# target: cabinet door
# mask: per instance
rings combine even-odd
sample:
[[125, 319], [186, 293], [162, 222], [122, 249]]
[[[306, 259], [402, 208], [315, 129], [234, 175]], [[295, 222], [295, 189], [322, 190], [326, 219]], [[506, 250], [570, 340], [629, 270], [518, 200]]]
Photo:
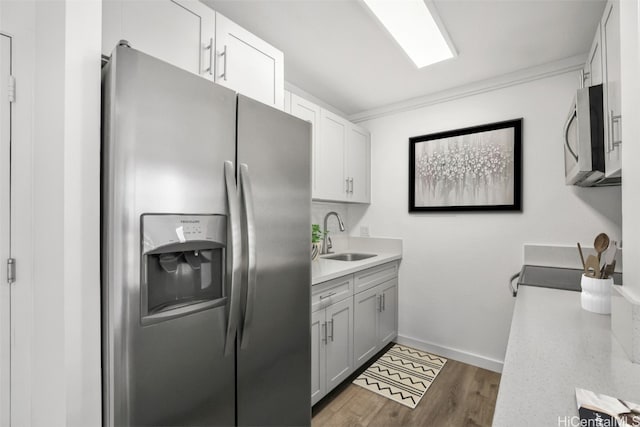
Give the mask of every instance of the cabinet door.
[[585, 80], [585, 86], [589, 86], [601, 84], [603, 83], [603, 67], [602, 56], [601, 33], [600, 25], [598, 27], [593, 42], [588, 55], [587, 62], [588, 73]]
[[379, 348], [378, 345], [378, 318], [381, 308], [381, 302], [377, 287], [365, 291], [354, 295], [354, 366], [360, 366], [375, 354]]
[[379, 343], [381, 347], [392, 341], [397, 335], [397, 297], [398, 281], [397, 278], [381, 284], [378, 288], [382, 301], [382, 309], [379, 316], [379, 331], [378, 333]]
[[589, 62], [586, 62], [581, 72], [580, 78], [581, 78], [580, 82], [581, 86], [579, 87], [586, 87], [591, 86], [590, 67]]
[[283, 104], [284, 106], [283, 111], [287, 113], [292, 114], [291, 108], [292, 94], [290, 91], [285, 90], [284, 93], [284, 97]]
[[370, 203], [370, 135], [368, 131], [350, 123], [348, 130], [347, 145], [347, 174], [349, 181], [348, 200], [353, 202], [366, 203]]
[[353, 300], [349, 298], [327, 307], [326, 311], [327, 333], [326, 356], [326, 388], [327, 392], [331, 390], [349, 376], [353, 371]]
[[620, 176], [621, 170], [621, 121], [620, 56], [620, 18], [619, 3], [611, 1], [607, 5], [601, 24], [604, 71], [605, 137], [605, 147], [606, 155], [605, 159], [606, 177]]
[[213, 70], [210, 66], [212, 58], [215, 33], [215, 12], [200, 2], [189, 0], [160, 0], [151, 2], [142, 0], [103, 0], [103, 30], [102, 53], [109, 56], [120, 39], [128, 40], [131, 47], [187, 70], [204, 76], [213, 80]]
[[216, 13], [216, 82], [257, 100], [280, 109], [284, 109], [284, 86], [283, 53], [219, 13]]
[[318, 159], [318, 146], [320, 115], [320, 107], [317, 105], [309, 101], [294, 94], [291, 94], [291, 114], [301, 119], [306, 120], [312, 123], [312, 197], [316, 198], [318, 180], [316, 174], [318, 168], [316, 160]]
[[320, 137], [318, 141], [318, 146], [315, 152], [316, 156], [314, 162], [316, 169], [316, 192], [314, 196], [315, 199], [336, 201], [347, 201], [347, 184], [345, 172], [345, 153], [348, 122], [344, 119], [324, 109], [321, 109], [320, 116]]
[[311, 395], [312, 405], [321, 399], [326, 393], [326, 370], [325, 349], [326, 335], [325, 310], [321, 310], [316, 312], [312, 313], [311, 320]]

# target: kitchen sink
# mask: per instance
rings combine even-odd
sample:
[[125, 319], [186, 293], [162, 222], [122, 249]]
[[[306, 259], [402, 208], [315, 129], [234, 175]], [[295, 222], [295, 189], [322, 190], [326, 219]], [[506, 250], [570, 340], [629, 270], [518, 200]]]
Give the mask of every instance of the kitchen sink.
[[331, 260], [348, 261], [357, 261], [362, 260], [376, 256], [375, 254], [355, 253], [341, 253], [337, 254], [328, 256], [323, 256], [322, 258]]

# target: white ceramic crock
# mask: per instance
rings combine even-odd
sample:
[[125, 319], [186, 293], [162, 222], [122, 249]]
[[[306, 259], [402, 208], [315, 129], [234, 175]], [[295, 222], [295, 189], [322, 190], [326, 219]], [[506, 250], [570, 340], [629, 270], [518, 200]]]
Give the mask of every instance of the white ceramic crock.
[[613, 278], [602, 279], [589, 277], [582, 274], [581, 285], [582, 290], [581, 295], [581, 302], [582, 308], [588, 311], [600, 314], [611, 314], [611, 294], [613, 282]]

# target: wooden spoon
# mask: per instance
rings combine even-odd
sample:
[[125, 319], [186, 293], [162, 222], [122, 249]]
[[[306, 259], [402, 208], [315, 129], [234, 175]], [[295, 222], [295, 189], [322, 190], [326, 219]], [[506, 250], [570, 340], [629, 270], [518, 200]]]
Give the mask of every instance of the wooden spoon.
[[585, 275], [589, 277], [599, 278], [600, 276], [600, 266], [597, 257], [593, 255], [589, 255], [586, 260]]
[[600, 263], [601, 255], [609, 246], [610, 241], [608, 235], [604, 233], [599, 233], [596, 237], [594, 241], [594, 249], [596, 250], [598, 263]]

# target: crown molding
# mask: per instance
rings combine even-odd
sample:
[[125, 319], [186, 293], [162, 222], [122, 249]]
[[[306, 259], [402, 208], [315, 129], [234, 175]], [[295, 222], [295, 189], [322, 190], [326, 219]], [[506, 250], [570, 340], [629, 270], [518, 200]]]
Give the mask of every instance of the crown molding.
[[409, 111], [433, 105], [509, 87], [579, 70], [583, 68], [587, 57], [585, 53], [553, 62], [520, 70], [497, 77], [480, 81], [446, 90], [373, 109], [354, 114], [347, 118], [351, 121], [357, 123], [382, 117]]

